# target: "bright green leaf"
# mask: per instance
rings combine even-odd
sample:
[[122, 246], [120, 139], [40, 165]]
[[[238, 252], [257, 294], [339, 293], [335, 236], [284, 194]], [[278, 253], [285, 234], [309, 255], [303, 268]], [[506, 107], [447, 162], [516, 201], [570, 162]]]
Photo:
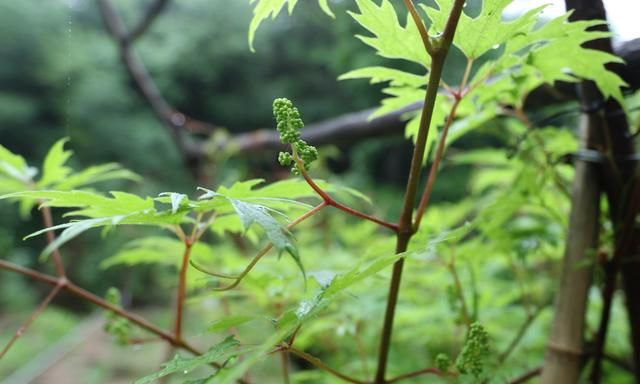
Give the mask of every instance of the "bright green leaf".
[[51, 147], [44, 160], [42, 170], [42, 176], [37, 184], [41, 188], [45, 188], [50, 186], [55, 183], [65, 179], [72, 171], [71, 167], [64, 166], [73, 153], [64, 149], [64, 145], [68, 142], [68, 138], [64, 138], [59, 140]]
[[215, 345], [202, 355], [191, 358], [185, 358], [176, 354], [172, 360], [162, 365], [163, 368], [157, 372], [135, 381], [135, 384], [146, 384], [176, 372], [187, 373], [200, 366], [225, 359], [234, 355], [233, 350], [240, 344], [232, 335], [221, 342]]
[[250, 322], [254, 320], [264, 318], [263, 316], [247, 315], [237, 315], [233, 316], [226, 316], [212, 323], [208, 326], [207, 331], [213, 333], [224, 331], [226, 331], [231, 328]]
[[409, 60], [429, 69], [431, 60], [424, 47], [418, 29], [410, 18], [406, 18], [405, 26], [400, 24], [396, 11], [389, 0], [384, 0], [378, 5], [372, 0], [355, 0], [358, 7], [359, 13], [349, 12], [352, 17], [363, 27], [373, 34], [373, 37], [357, 35], [358, 38], [375, 49], [378, 55], [387, 58]]

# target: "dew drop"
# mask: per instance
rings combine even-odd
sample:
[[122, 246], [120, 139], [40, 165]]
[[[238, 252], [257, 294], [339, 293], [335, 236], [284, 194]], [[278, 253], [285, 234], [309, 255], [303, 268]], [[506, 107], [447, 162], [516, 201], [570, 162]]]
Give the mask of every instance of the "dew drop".
[[501, 46], [498, 44], [494, 44], [492, 47], [492, 49], [497, 49]]

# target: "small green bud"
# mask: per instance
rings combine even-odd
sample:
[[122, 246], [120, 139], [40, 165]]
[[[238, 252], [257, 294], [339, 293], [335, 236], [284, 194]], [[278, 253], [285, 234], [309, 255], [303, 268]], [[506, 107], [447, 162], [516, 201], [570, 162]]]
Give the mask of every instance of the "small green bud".
[[287, 152], [280, 152], [278, 157], [278, 161], [281, 165], [286, 166], [290, 166], [293, 162], [293, 158], [291, 154]]
[[451, 365], [451, 360], [449, 356], [443, 353], [439, 353], [436, 357], [435, 361], [437, 369], [443, 372], [446, 372]]
[[466, 342], [461, 352], [456, 361], [456, 367], [460, 373], [470, 373], [477, 377], [482, 373], [484, 364], [489, 353], [489, 339], [488, 334], [482, 325], [476, 322], [471, 325], [468, 332]]
[[[131, 326], [130, 322], [126, 319], [110, 311], [106, 313], [107, 320], [104, 326], [105, 332], [114, 336], [118, 344], [123, 345], [129, 345], [129, 337]], [[105, 294], [105, 301], [119, 307], [121, 306], [121, 295], [119, 290], [114, 287], [110, 287]]]
[[[318, 158], [318, 152], [316, 148], [308, 144], [300, 138], [300, 130], [305, 126], [300, 116], [299, 110], [295, 107], [291, 101], [285, 98], [279, 98], [274, 100], [273, 107], [273, 113], [277, 124], [276, 127], [279, 133], [281, 142], [286, 144], [290, 144], [294, 151], [302, 162], [304, 170], [309, 170], [310, 164]], [[278, 162], [284, 166], [289, 166], [295, 162], [291, 153], [280, 152], [278, 156]], [[296, 164], [292, 169], [292, 172], [297, 175], [301, 172]]]

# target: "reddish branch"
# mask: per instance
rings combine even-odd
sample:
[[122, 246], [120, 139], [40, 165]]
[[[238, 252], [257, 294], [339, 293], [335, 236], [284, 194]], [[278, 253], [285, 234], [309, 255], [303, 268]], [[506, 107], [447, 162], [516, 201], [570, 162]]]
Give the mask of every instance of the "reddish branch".
[[443, 156], [449, 129], [456, 115], [457, 109], [462, 99], [460, 96], [457, 96], [452, 106], [446, 122], [443, 128], [434, 159], [430, 169], [423, 193], [417, 210], [413, 226], [416, 231], [419, 227], [423, 216], [428, 205]]
[[296, 162], [301, 172], [301, 174], [310, 187], [321, 197], [326, 205], [334, 207], [350, 215], [366, 220], [370, 221], [387, 228], [397, 233], [398, 231], [398, 225], [393, 223], [388, 222], [370, 215], [363, 213], [338, 202], [332, 198], [329, 194], [317, 185], [304, 169], [304, 166], [300, 160], [296, 157]]
[[[47, 275], [0, 259], [0, 269], [3, 269], [19, 273], [39, 281], [41, 281], [57, 287], [59, 291], [65, 291], [96, 305], [104, 309], [115, 313], [141, 328], [158, 336], [176, 348], [180, 348], [197, 356], [203, 353], [194, 347], [186, 341], [179, 339], [173, 334], [162, 329], [139, 315], [134, 314], [106, 301], [102, 298], [76, 285], [63, 277], [56, 277]], [[219, 368], [220, 364], [213, 362], [212, 366]], [[238, 380], [239, 383], [248, 384], [243, 380]]]
[[509, 384], [522, 384], [527, 382], [535, 377], [540, 375], [542, 372], [542, 367], [538, 367], [533, 369], [510, 381]]
[[327, 372], [347, 382], [355, 384], [368, 384], [368, 382], [359, 380], [339, 372], [332, 368], [328, 366], [318, 358], [309, 354], [305, 352], [291, 347], [287, 347], [286, 350], [292, 354], [310, 363], [318, 368]]
[[177, 296], [177, 305], [176, 312], [175, 329], [174, 333], [177, 340], [182, 340], [182, 324], [184, 308], [184, 303], [186, 288], [186, 281], [187, 271], [189, 264], [189, 260], [193, 244], [192, 239], [187, 239], [185, 242], [185, 248], [182, 260], [182, 264], [180, 269]]
[[443, 376], [446, 375], [446, 372], [443, 372], [436, 368], [425, 368], [412, 372], [406, 373], [390, 379], [385, 382], [389, 384], [401, 381], [405, 379], [412, 378], [428, 374], [439, 376]]
[[[52, 256], [54, 263], [57, 275], [61, 277], [65, 277], [65, 270], [59, 250], [56, 247], [52, 252]], [[41, 213], [43, 220], [44, 226], [48, 228], [53, 226], [53, 222], [50, 208], [47, 206], [41, 206]], [[48, 243], [53, 243], [55, 234], [51, 231], [46, 231], [46, 238]]]
[[0, 361], [9, 350], [15, 342], [28, 328], [33, 322], [42, 312], [49, 304], [54, 297], [55, 297], [62, 287], [63, 285], [57, 284], [46, 297], [31, 315], [18, 329], [0, 353]]

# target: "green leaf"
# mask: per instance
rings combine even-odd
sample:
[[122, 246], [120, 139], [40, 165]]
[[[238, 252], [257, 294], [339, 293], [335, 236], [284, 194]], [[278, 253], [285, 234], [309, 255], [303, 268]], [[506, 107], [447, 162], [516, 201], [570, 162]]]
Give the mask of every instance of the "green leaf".
[[498, 102], [522, 106], [527, 95], [534, 89], [544, 83], [552, 84], [557, 81], [575, 82], [585, 79], [594, 81], [605, 96], [614, 98], [624, 106], [624, 101], [621, 90], [626, 84], [619, 76], [605, 68], [605, 64], [622, 62], [619, 57], [601, 51], [585, 48], [584, 43], [597, 39], [611, 36], [609, 32], [593, 30], [593, 27], [603, 24], [603, 21], [594, 20], [569, 22], [569, 13], [551, 20], [536, 29], [534, 20], [539, 19], [542, 8], [536, 8], [510, 23], [505, 23], [501, 28], [505, 28], [501, 41], [491, 40], [497, 44], [504, 45], [504, 49], [498, 57], [484, 64], [475, 74], [471, 82], [474, 93], [478, 95], [478, 107], [484, 109], [481, 104]]
[[[250, 3], [255, 5], [253, 12], [253, 16], [249, 26], [248, 39], [250, 48], [252, 52], [254, 51], [253, 42], [255, 38], [255, 33], [262, 22], [270, 17], [274, 20], [287, 5], [288, 13], [291, 14], [298, 0], [250, 0]], [[318, 0], [320, 7], [324, 13], [333, 18], [335, 17], [328, 4], [328, 0]]]
[[[159, 196], [167, 196], [169, 197], [172, 210], [171, 210], [173, 214], [177, 213], [181, 206], [189, 204], [189, 200], [187, 195], [179, 193], [171, 192], [164, 192], [159, 194]], [[155, 199], [161, 201], [161, 199]]]
[[567, 23], [568, 14], [554, 20], [533, 33], [528, 38], [537, 41], [544, 38], [548, 39], [546, 44], [540, 47], [533, 47], [526, 63], [536, 68], [544, 80], [550, 84], [559, 80], [576, 82], [583, 78], [594, 81], [605, 97], [614, 97], [621, 105], [625, 105], [621, 88], [627, 84], [615, 73], [606, 69], [605, 65], [609, 63], [624, 63], [620, 57], [598, 50], [584, 48], [582, 44], [595, 39], [610, 36], [607, 32], [587, 30], [595, 26], [604, 24], [604, 21], [583, 21]]
[[37, 168], [29, 167], [23, 157], [13, 153], [0, 144], [0, 182], [5, 178], [13, 179], [23, 183], [27, 183], [31, 182], [33, 177], [37, 174]]
[[319, 0], [319, 5], [323, 12], [332, 18], [335, 18], [335, 16], [333, 12], [331, 10], [328, 3], [328, 0]]
[[408, 60], [429, 69], [431, 60], [424, 47], [418, 29], [407, 15], [405, 26], [400, 24], [396, 11], [389, 0], [382, 0], [379, 6], [372, 0], [355, 0], [360, 13], [350, 12], [348, 13], [363, 27], [373, 34], [373, 38], [359, 35], [355, 36], [376, 50], [377, 54], [386, 58]]
[[51, 230], [64, 229], [58, 238], [46, 247], [41, 256], [45, 258], [55, 249], [87, 230], [96, 227], [113, 226], [121, 224], [130, 224], [163, 226], [177, 224], [186, 216], [187, 212], [172, 213], [167, 211], [157, 211], [154, 207], [153, 199], [140, 197], [136, 195], [123, 192], [111, 192], [111, 198], [90, 192], [82, 191], [24, 191], [1, 196], [0, 199], [19, 198], [25, 198], [44, 201], [44, 205], [53, 207], [78, 208], [77, 210], [67, 213], [67, 216], [79, 216], [88, 217], [88, 219], [71, 222], [40, 230], [26, 237], [29, 238]]
[[[537, 7], [512, 21], [505, 22], [502, 17], [505, 9], [513, 0], [483, 0], [480, 14], [475, 17], [469, 17], [464, 11], [460, 17], [454, 38], [453, 44], [459, 48], [468, 59], [475, 59], [492, 50], [498, 48], [514, 36], [518, 34], [527, 33], [535, 24], [540, 13], [546, 6]], [[424, 4], [419, 4], [431, 19], [430, 35], [435, 36], [443, 31], [453, 4], [453, 0], [437, 0], [438, 9], [428, 7]]]
[[254, 320], [264, 318], [263, 316], [247, 315], [236, 315], [234, 316], [226, 316], [210, 324], [207, 329], [208, 332], [214, 333], [227, 330], [234, 327], [250, 322]]
[[142, 180], [140, 176], [130, 171], [123, 168], [118, 163], [107, 163], [102, 165], [91, 166], [81, 171], [74, 173], [63, 179], [58, 181], [52, 186], [57, 190], [71, 190], [86, 186], [87, 185], [110, 180], [117, 180], [122, 179], [127, 180], [138, 181]]
[[114, 224], [120, 219], [117, 217], [113, 217], [109, 218], [90, 219], [73, 222], [59, 225], [47, 228], [28, 235], [25, 239], [50, 231], [58, 229], [64, 229], [56, 238], [53, 242], [49, 243], [45, 249], [42, 252], [40, 256], [40, 261], [44, 262], [50, 254], [64, 244], [86, 231], [92, 228], [107, 225], [110, 223]]
[[338, 77], [338, 80], [359, 79], [370, 79], [370, 83], [373, 84], [385, 82], [389, 82], [390, 85], [398, 87], [407, 86], [414, 88], [427, 83], [427, 79], [426, 75], [418, 75], [397, 69], [380, 66], [374, 66], [370, 67], [366, 67], [350, 71]]
[[[123, 265], [132, 266], [140, 264], [159, 264], [170, 265], [178, 267], [181, 262], [181, 257], [185, 248], [184, 242], [174, 238], [158, 236], [150, 236], [128, 242], [124, 247], [114, 255], [109, 257], [101, 262], [100, 268], [104, 269], [119, 265]], [[203, 242], [197, 242], [192, 246], [191, 255], [192, 259], [209, 259], [215, 254], [212, 248]]]
[[233, 351], [240, 343], [232, 336], [226, 337], [226, 339], [210, 348], [207, 352], [200, 356], [192, 358], [184, 358], [177, 353], [172, 360], [162, 365], [162, 370], [135, 381], [135, 384], [146, 384], [176, 372], [187, 373], [200, 366], [225, 359], [233, 355]]
[[69, 138], [64, 138], [59, 140], [51, 147], [44, 160], [42, 170], [42, 176], [36, 185], [41, 188], [45, 188], [53, 184], [66, 178], [72, 171], [72, 169], [64, 165], [73, 153], [64, 149], [64, 145], [68, 142]]
[[332, 303], [339, 295], [359, 282], [376, 274], [400, 259], [409, 255], [409, 253], [402, 254], [380, 256], [371, 264], [364, 266], [358, 265], [345, 273], [335, 276], [328, 285], [324, 286], [310, 298], [301, 302], [295, 310], [285, 312], [278, 322], [278, 330], [270, 336], [250, 354], [244, 356], [241, 362], [228, 370], [223, 371], [215, 378], [207, 383], [229, 383], [243, 376], [246, 371], [253, 365], [268, 354], [277, 344], [281, 342], [299, 326], [313, 318], [323, 309]]
[[254, 223], [263, 228], [269, 240], [280, 253], [284, 251], [291, 255], [294, 260], [299, 267], [304, 277], [306, 278], [306, 273], [298, 252], [288, 233], [270, 213], [274, 211], [262, 205], [248, 203], [240, 200], [230, 199], [232, 205], [240, 218], [245, 231]]
[[383, 89], [383, 93], [391, 96], [382, 100], [382, 105], [368, 118], [373, 119], [391, 112], [399, 110], [418, 102], [424, 99], [425, 90], [419, 88], [407, 87], [392, 87]]

